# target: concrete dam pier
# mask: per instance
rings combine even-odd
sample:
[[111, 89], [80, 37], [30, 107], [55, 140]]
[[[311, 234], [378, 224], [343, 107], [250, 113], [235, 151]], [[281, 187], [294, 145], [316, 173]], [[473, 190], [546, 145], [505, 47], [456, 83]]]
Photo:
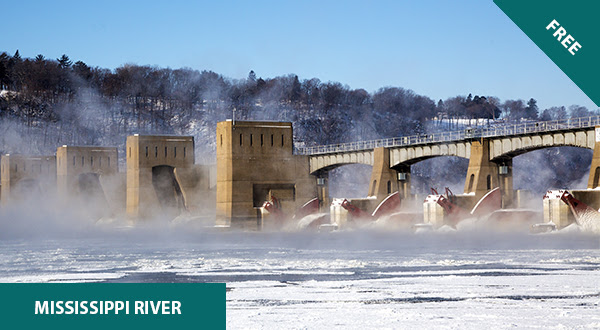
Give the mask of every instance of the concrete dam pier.
[[217, 124], [217, 187], [216, 191], [217, 225], [253, 229], [261, 228], [261, 217], [258, 209], [275, 195], [284, 211], [292, 212], [317, 195], [317, 181], [309, 172], [309, 161], [307, 156], [293, 154], [293, 135], [291, 123], [269, 122], [242, 122], [225, 121]]

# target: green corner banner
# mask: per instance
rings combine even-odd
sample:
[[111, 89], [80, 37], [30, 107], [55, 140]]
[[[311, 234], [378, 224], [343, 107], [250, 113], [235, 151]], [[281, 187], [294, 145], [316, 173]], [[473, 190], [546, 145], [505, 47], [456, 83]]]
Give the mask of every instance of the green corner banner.
[[600, 86], [598, 82], [600, 74], [600, 29], [597, 22], [600, 15], [600, 1], [596, 0], [494, 0], [495, 4], [564, 72], [596, 105], [600, 105]]
[[2, 295], [0, 302], [0, 315], [3, 329], [101, 329], [105, 330], [128, 329], [141, 329], [145, 330], [158, 329], [226, 329], [226, 289], [224, 283], [61, 283], [28, 283], [26, 284], [0, 284]]

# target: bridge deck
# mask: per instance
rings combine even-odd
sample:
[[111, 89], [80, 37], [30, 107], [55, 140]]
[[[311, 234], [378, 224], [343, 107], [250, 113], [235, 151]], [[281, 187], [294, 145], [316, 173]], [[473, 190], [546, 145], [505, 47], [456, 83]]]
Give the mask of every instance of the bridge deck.
[[295, 154], [306, 155], [313, 155], [339, 153], [366, 150], [371, 150], [378, 147], [396, 147], [429, 144], [445, 142], [455, 142], [477, 138], [512, 136], [580, 129], [594, 127], [600, 125], [600, 116], [587, 117], [574, 118], [559, 120], [547, 121], [529, 122], [517, 124], [509, 124], [483, 128], [469, 128], [462, 130], [391, 138], [375, 140], [351, 142], [347, 143], [297, 148]]

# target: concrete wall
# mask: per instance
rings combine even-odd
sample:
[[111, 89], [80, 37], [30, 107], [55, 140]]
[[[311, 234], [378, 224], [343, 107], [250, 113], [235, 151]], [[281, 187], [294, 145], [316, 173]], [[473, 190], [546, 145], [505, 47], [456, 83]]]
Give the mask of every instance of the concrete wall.
[[317, 196], [316, 179], [310, 173], [308, 157], [293, 155], [293, 132], [291, 123], [242, 121], [224, 121], [217, 124], [217, 225], [221, 225], [257, 229], [257, 209], [272, 194], [281, 199], [283, 211], [291, 217], [297, 208], [309, 200]]
[[76, 201], [77, 205], [83, 205], [82, 209], [87, 210], [89, 215], [95, 218], [111, 216], [124, 210], [122, 200], [125, 196], [122, 189], [124, 188], [123, 182], [118, 182], [118, 153], [116, 147], [83, 146], [71, 146], [63, 145], [57, 149], [56, 157], [57, 171], [57, 192], [64, 202], [69, 203]]
[[560, 195], [562, 194], [562, 191], [552, 191], [559, 193], [551, 194], [547, 194], [548, 198], [544, 198], [542, 201], [544, 222], [551, 222], [556, 225], [557, 229], [561, 229], [575, 222], [575, 218], [571, 211], [569, 206], [560, 199]]
[[186, 209], [189, 214], [197, 216], [214, 216], [215, 202], [215, 187], [214, 178], [215, 166], [194, 164], [192, 167], [180, 167], [175, 169], [174, 174], [181, 187]]
[[80, 146], [69, 146], [63, 145], [57, 149], [56, 157], [57, 169], [57, 185], [59, 194], [63, 195], [75, 195], [80, 193], [78, 185], [78, 179], [81, 174], [92, 173], [102, 176], [109, 176], [118, 174], [118, 153], [116, 147]]
[[[162, 206], [157, 194], [153, 185], [153, 167], [168, 166], [174, 168], [173, 174], [189, 169], [194, 165], [194, 138], [190, 136], [148, 136], [134, 135], [127, 137], [126, 149], [127, 165], [127, 187], [126, 208], [128, 216], [135, 218], [145, 218], [157, 216], [178, 216], [178, 210], [167, 210]], [[186, 184], [179, 184], [185, 188]]]
[[[35, 156], [12, 154], [2, 155], [0, 163], [1, 191], [0, 197], [2, 205], [6, 205], [12, 200], [21, 200], [30, 197], [41, 197], [48, 194], [53, 194], [56, 184], [56, 156]], [[37, 193], [41, 196], [31, 196]]]
[[429, 200], [425, 200], [423, 204], [423, 222], [427, 224], [431, 224], [436, 229], [444, 225], [446, 216], [445, 211], [442, 206], [440, 206], [437, 202]]

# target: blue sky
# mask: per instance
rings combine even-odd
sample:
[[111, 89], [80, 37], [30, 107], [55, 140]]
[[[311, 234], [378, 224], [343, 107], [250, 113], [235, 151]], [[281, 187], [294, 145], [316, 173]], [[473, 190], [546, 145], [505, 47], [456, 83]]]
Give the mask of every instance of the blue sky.
[[593, 102], [497, 7], [491, 0], [451, 1], [416, 0], [412, 1], [178, 1], [32, 1], [23, 0], [2, 3], [3, 30], [0, 34], [0, 50], [12, 54], [18, 49], [23, 57], [35, 57], [38, 53], [53, 59], [65, 53], [73, 60], [81, 60], [90, 65], [114, 69], [126, 63], [176, 68], [185, 67], [201, 70], [211, 70], [232, 78], [245, 78], [251, 69], [264, 78], [293, 73], [304, 79], [316, 77], [324, 81], [335, 81], [372, 92], [383, 86], [397, 86], [407, 88], [436, 100], [469, 93], [496, 96], [502, 99], [537, 99], [540, 107], [579, 104], [597, 110]]

